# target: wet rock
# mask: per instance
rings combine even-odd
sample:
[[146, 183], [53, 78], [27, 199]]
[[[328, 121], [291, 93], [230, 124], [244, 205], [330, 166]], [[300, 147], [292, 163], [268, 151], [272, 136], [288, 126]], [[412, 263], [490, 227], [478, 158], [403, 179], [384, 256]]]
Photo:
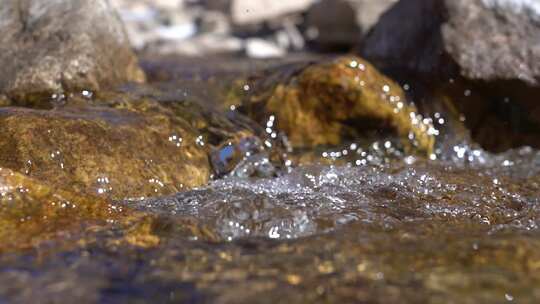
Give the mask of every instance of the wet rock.
[[200, 80], [193, 83], [187, 82], [178, 82], [171, 84], [175, 88], [180, 85], [189, 90], [189, 95], [182, 88], [175, 92], [168, 86], [159, 90], [144, 86], [138, 86], [128, 89], [124, 92], [109, 92], [99, 97], [94, 101], [95, 105], [99, 105], [132, 111], [144, 116], [158, 114], [166, 117], [177, 125], [183, 126], [187, 125], [197, 131], [198, 136], [194, 139], [198, 148], [206, 153], [212, 167], [213, 177], [220, 177], [234, 171], [238, 165], [247, 161], [250, 156], [259, 155], [268, 155], [275, 167], [280, 167], [284, 161], [281, 156], [284, 150], [278, 139], [268, 139], [266, 146], [261, 142], [266, 140], [267, 135], [258, 124], [238, 111], [228, 109], [221, 109], [221, 100], [226, 98], [226, 89], [220, 88], [213, 94], [208, 94], [207, 86], [213, 83]]
[[307, 28], [307, 35], [311, 43], [318, 48], [325, 50], [345, 49], [354, 47], [358, 45], [369, 31], [377, 22], [381, 14], [397, 1], [395, 0], [374, 1], [366, 0], [324, 0], [314, 4], [308, 11], [306, 23]]
[[[441, 0], [433, 1], [411, 0], [400, 2], [384, 15], [367, 40], [363, 50], [364, 55], [391, 72], [393, 76], [399, 78], [399, 74], [406, 75], [400, 79], [428, 78], [436, 87], [443, 88], [463, 117], [467, 127], [471, 130], [473, 139], [491, 151], [504, 151], [510, 148], [526, 145], [539, 146], [540, 122], [537, 114], [539, 110], [537, 99], [540, 89], [539, 77], [540, 73], [540, 24], [538, 20], [540, 9], [533, 1], [484, 0], [464, 1], [451, 1]], [[500, 135], [494, 137], [494, 132]]]
[[121, 22], [106, 0], [92, 1], [85, 0], [69, 1], [60, 0], [54, 1], [33, 0], [29, 1], [2, 0], [0, 7], [0, 31], [3, 33], [0, 38], [0, 64], [3, 70], [0, 80], [0, 92], [22, 103], [29, 103], [37, 96], [49, 95], [54, 92], [82, 89], [96, 90], [131, 81], [140, 82], [145, 78], [143, 72], [139, 69], [137, 59], [131, 50]]
[[401, 87], [378, 71], [369, 63], [359, 57], [344, 57], [319, 64], [309, 64], [282, 70], [262, 79], [252, 78], [242, 83], [241, 89], [246, 96], [241, 110], [260, 123], [266, 121], [266, 131], [275, 138], [278, 130], [283, 131], [292, 146], [298, 148], [340, 144], [347, 140], [361, 138], [371, 131], [379, 132], [386, 129], [392, 130], [400, 137], [405, 149], [411, 152], [431, 153], [435, 141], [433, 125], [421, 116], [415, 106], [408, 103]]
[[128, 214], [120, 207], [116, 207], [103, 199], [92, 196], [78, 196], [70, 192], [37, 180], [5, 168], [0, 168], [0, 201], [2, 205], [0, 209], [0, 252], [11, 250], [28, 248], [53, 237], [60, 232], [79, 228], [85, 224], [97, 224], [116, 220]]
[[457, 1], [445, 0], [430, 1], [426, 0], [401, 1], [383, 16], [366, 41], [363, 53], [366, 57], [396, 68], [404, 68], [419, 72], [436, 73], [448, 76], [458, 73], [468, 79], [485, 81], [506, 80], [518, 80], [532, 86], [538, 86], [540, 75], [540, 8], [535, 2], [522, 0], [513, 1], [507, 0], [461, 0]]
[[[405, 166], [401, 162], [385, 167], [364, 166], [357, 168], [318, 166], [299, 168], [280, 178], [251, 181], [229, 178], [200, 189], [167, 197], [137, 202], [141, 210], [168, 218], [157, 222], [143, 221], [133, 229], [106, 229], [84, 235], [67, 234], [29, 252], [0, 255], [0, 295], [12, 302], [55, 302], [99, 295], [101, 300], [113, 302], [163, 299], [164, 303], [173, 298], [182, 302], [259, 303], [285, 302], [292, 303], [319, 302], [364, 302], [413, 303], [434, 301], [468, 303], [508, 301], [514, 299], [533, 304], [540, 294], [540, 247], [538, 195], [540, 154], [531, 148], [491, 157], [490, 164], [473, 168], [445, 162], [419, 162]], [[159, 245], [142, 250], [117, 239], [125, 233], [125, 239], [142, 238], [150, 232], [160, 238]], [[238, 293], [230, 284], [241, 286], [250, 292]]]
[[[56, 242], [54, 250], [72, 250], [84, 247], [96, 242], [102, 242], [106, 246], [110, 248], [131, 246], [141, 248], [151, 248], [159, 244], [160, 238], [156, 233], [159, 229], [159, 218], [135, 211], [123, 203], [115, 202], [90, 194], [81, 195], [48, 183], [5, 168], [0, 168], [0, 239], [0, 253], [13, 253], [34, 248], [46, 248], [50, 242]], [[112, 238], [103, 241], [103, 235], [107, 235]]]
[[209, 180], [210, 168], [203, 140], [196, 129], [189, 124], [186, 119], [178, 117], [156, 104], [142, 102], [131, 107], [139, 107], [139, 112], [126, 109], [119, 105], [117, 109], [105, 107], [68, 107], [51, 110], [35, 110], [20, 108], [0, 108], [0, 133], [4, 135], [0, 140], [0, 166], [24, 173], [33, 178], [47, 181], [51, 186], [65, 188], [77, 193], [89, 193], [115, 199], [147, 197], [176, 192], [205, 184]]
[[96, 193], [113, 199], [134, 198], [163, 195], [186, 190], [206, 184], [211, 177], [220, 177], [233, 171], [241, 163], [246, 163], [248, 157], [260, 153], [271, 159], [278, 169], [284, 161], [279, 157], [282, 148], [278, 145], [268, 147], [261, 144], [260, 138], [264, 138], [264, 130], [250, 119], [235, 111], [216, 110], [216, 103], [212, 99], [223, 95], [205, 94], [210, 83], [194, 81], [198, 86], [178, 88], [179, 83], [163, 84], [161, 89], [140, 85], [127, 86], [115, 91], [90, 92], [85, 90], [80, 94], [69, 94], [54, 102], [56, 106], [50, 110], [42, 110], [13, 107], [0, 108], [0, 120], [4, 122], [0, 130], [7, 135], [0, 140], [0, 165], [24, 173], [41, 180], [45, 178], [55, 185], [67, 185], [77, 193]]

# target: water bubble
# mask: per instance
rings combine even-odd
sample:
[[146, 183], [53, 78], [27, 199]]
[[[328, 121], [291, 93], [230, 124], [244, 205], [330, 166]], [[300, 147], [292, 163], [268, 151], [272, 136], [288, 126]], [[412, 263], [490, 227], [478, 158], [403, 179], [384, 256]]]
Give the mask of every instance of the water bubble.
[[183, 139], [179, 136], [175, 134], [172, 135], [168, 137], [168, 141], [170, 142], [177, 147], [180, 147], [182, 145]]
[[195, 141], [197, 145], [202, 147], [206, 145], [205, 144], [204, 139], [202, 135], [199, 135], [196, 139]]
[[91, 99], [93, 96], [93, 92], [92, 92], [88, 90], [83, 90], [81, 93], [82, 96], [88, 99]]

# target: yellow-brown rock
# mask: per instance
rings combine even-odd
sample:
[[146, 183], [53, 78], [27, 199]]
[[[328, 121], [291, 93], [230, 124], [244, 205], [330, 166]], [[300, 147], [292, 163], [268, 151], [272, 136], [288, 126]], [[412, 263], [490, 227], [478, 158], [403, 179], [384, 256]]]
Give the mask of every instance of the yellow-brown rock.
[[57, 233], [78, 227], [84, 224], [95, 223], [103, 223], [107, 221], [113, 221], [125, 215], [124, 211], [95, 196], [77, 196], [70, 192], [53, 187], [24, 175], [5, 168], [0, 168], [0, 251], [26, 248], [52, 237]]
[[309, 65], [288, 79], [283, 79], [268, 92], [256, 92], [251, 96], [247, 107], [249, 114], [259, 120], [264, 116], [275, 115], [277, 120], [277, 127], [285, 132], [294, 147], [311, 147], [319, 145], [337, 145], [348, 139], [358, 138], [367, 129], [377, 129], [392, 128], [401, 139], [406, 150], [412, 153], [431, 154], [435, 142], [434, 129], [429, 121], [424, 121], [415, 106], [407, 102], [404, 92], [398, 84], [383, 75], [370, 64], [361, 58], [349, 56], [322, 63]]
[[41, 181], [45, 181], [53, 187], [66, 189], [72, 192], [101, 195], [113, 199], [136, 198], [169, 194], [205, 184], [210, 177], [210, 167], [206, 151], [197, 142], [198, 132], [185, 121], [157, 111], [149, 111], [145, 114], [132, 111], [102, 107], [68, 107], [51, 110], [39, 110], [6, 107], [0, 110], [0, 167], [9, 168]]

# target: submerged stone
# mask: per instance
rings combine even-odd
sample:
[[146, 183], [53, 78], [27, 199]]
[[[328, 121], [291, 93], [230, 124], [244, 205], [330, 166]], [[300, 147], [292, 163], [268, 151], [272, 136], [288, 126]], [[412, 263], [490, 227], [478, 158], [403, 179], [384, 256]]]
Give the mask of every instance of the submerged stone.
[[53, 237], [58, 233], [65, 233], [69, 230], [79, 228], [83, 225], [103, 223], [116, 220], [125, 214], [121, 207], [117, 207], [96, 196], [78, 196], [68, 191], [62, 190], [57, 186], [52, 186], [6, 168], [0, 168], [0, 201], [2, 205], [0, 209], [0, 252], [28, 248]]
[[0, 168], [0, 253], [16, 253], [21, 254], [32, 249], [49, 248], [51, 243], [55, 243], [54, 250], [74, 250], [86, 247], [95, 242], [104, 242], [104, 246], [113, 249], [119, 247], [151, 248], [159, 244], [160, 238], [157, 234], [160, 223], [158, 218], [151, 215], [136, 212], [125, 204], [111, 201], [97, 195], [74, 193], [5, 168]]
[[90, 1], [86, 0], [67, 1], [63, 0], [34, 0], [28, 1], [0, 0], [0, 62], [3, 72], [0, 76], [0, 92], [21, 104], [37, 104], [42, 96], [49, 96], [53, 93], [83, 89], [95, 90], [113, 86], [131, 81], [140, 82], [146, 78], [138, 65], [137, 58], [131, 50], [123, 25], [107, 0]]

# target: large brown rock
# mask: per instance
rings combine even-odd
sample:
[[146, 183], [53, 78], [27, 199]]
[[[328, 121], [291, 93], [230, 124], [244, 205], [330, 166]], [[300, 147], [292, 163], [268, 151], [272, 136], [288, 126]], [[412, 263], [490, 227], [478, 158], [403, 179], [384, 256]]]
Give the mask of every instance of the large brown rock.
[[435, 142], [435, 131], [431, 122], [424, 120], [415, 106], [407, 101], [405, 94], [400, 86], [380, 72], [368, 62], [356, 56], [345, 56], [337, 59], [277, 71], [273, 74], [265, 76], [263, 80], [254, 78], [243, 83], [243, 90], [248, 90], [247, 97], [243, 99], [243, 110], [256, 121], [265, 121], [271, 118], [271, 126], [285, 133], [293, 147], [306, 148], [328, 145], [339, 145], [351, 140], [362, 138], [370, 131], [392, 130], [398, 136], [408, 152], [428, 155], [432, 153]]
[[21, 173], [0, 167], [0, 253], [15, 252], [45, 245], [49, 242], [56, 241], [55, 249], [62, 247], [66, 250], [85, 246], [93, 242], [99, 242], [96, 237], [107, 229], [123, 229], [118, 239], [107, 240], [108, 246], [129, 245], [147, 248], [157, 245], [161, 239], [153, 233], [154, 218], [150, 215], [140, 213], [130, 209], [124, 204], [110, 201], [94, 195], [80, 195], [50, 184], [45, 181], [36, 180]]
[[[0, 107], [0, 166], [26, 174], [35, 179], [46, 181], [53, 186], [65, 188], [75, 193], [99, 194], [113, 199], [134, 198], [172, 194], [206, 184], [211, 177], [227, 174], [243, 161], [246, 153], [255, 153], [261, 148], [257, 136], [264, 132], [257, 124], [239, 113], [215, 110], [216, 106], [211, 100], [218, 97], [207, 93], [207, 86], [201, 82], [199, 86], [183, 86], [179, 83], [170, 84], [160, 89], [142, 85], [127, 86], [121, 89], [90, 94], [69, 94], [52, 109], [31, 109], [23, 107]], [[190, 96], [185, 95], [185, 91], [178, 86], [189, 89]], [[229, 153], [223, 154], [223, 148]]]
[[128, 214], [120, 208], [115, 208], [113, 204], [94, 196], [78, 196], [70, 192], [47, 184], [6, 168], [0, 168], [0, 200], [1, 204], [0, 211], [0, 252], [9, 251], [31, 247], [41, 242], [54, 238], [56, 234], [63, 230], [78, 229], [85, 224], [102, 224], [108, 221], [115, 221]]
[[35, 95], [42, 96], [56, 92], [83, 89], [96, 90], [130, 81], [140, 82], [144, 80], [144, 74], [139, 68], [137, 58], [131, 50], [122, 24], [107, 0], [92, 1], [88, 0], [27, 0], [23, 1], [13, 0], [0, 0], [0, 64], [2, 71], [0, 77], [0, 94], [5, 94], [11, 99], [27, 102]]
[[100, 195], [113, 199], [136, 198], [169, 194], [205, 184], [210, 177], [210, 167], [206, 150], [202, 145], [202, 140], [198, 140], [199, 132], [184, 119], [176, 117], [167, 110], [149, 102], [141, 102], [138, 106], [141, 112], [103, 107], [69, 107], [53, 110], [37, 110], [22, 108], [0, 108], [0, 166], [23, 173], [35, 179], [45, 181], [55, 188], [67, 189], [73, 192]]

